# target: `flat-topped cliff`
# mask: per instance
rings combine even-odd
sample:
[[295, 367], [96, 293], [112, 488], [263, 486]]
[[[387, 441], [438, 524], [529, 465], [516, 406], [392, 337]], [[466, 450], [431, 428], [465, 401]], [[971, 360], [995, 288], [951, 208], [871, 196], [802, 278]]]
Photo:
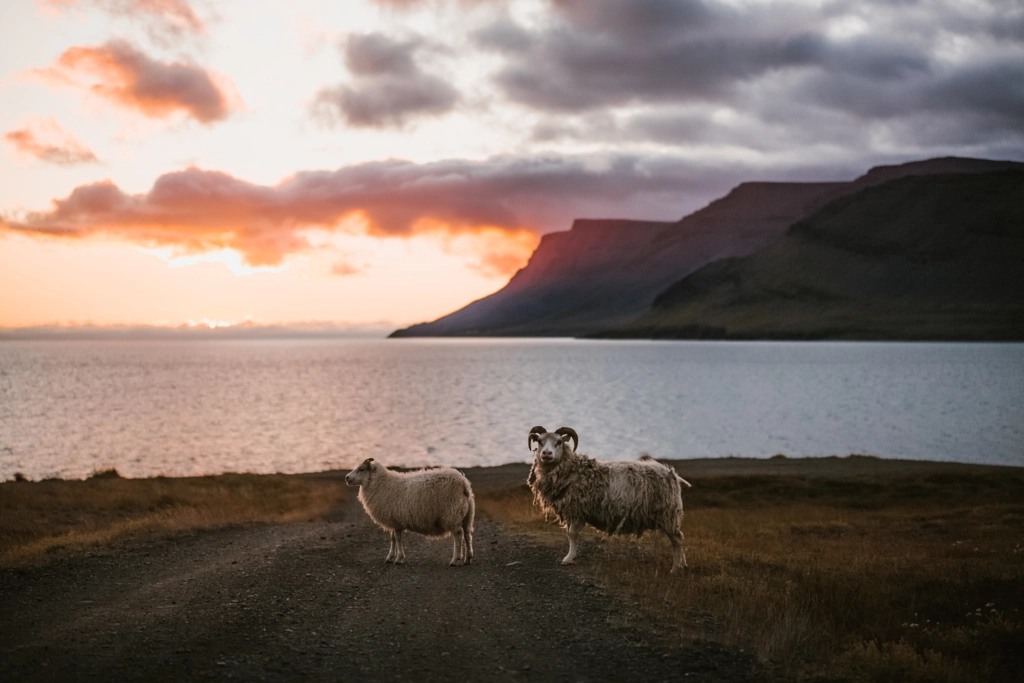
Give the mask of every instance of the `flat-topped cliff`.
[[[808, 183], [746, 182], [680, 221], [662, 222], [621, 219], [579, 219], [569, 231], [545, 234], [530, 260], [502, 289], [436, 320], [393, 332], [392, 336], [583, 336], [605, 334], [643, 336], [653, 305], [666, 290], [710, 263], [755, 255], [784, 236], [791, 227], [849, 196], [908, 177], [921, 177], [926, 186], [937, 176], [962, 176], [1024, 168], [1022, 163], [950, 157], [875, 168], [851, 182]], [[672, 335], [660, 323], [654, 326], [664, 335]]]

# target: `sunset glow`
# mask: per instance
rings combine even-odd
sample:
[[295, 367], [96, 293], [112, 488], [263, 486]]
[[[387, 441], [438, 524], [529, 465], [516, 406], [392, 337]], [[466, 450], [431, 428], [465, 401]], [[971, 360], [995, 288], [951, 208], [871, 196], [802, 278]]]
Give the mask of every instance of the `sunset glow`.
[[756, 3], [638, 0], [467, 2], [460, 0], [304, 0], [289, 4], [229, 0], [11, 0], [0, 11], [0, 288], [0, 327], [70, 324], [122, 325], [259, 320], [269, 325], [310, 322], [406, 324], [435, 318], [500, 288], [527, 261], [544, 233], [569, 229], [576, 218], [678, 219], [747, 180], [848, 180], [874, 164], [945, 155], [1024, 159], [1023, 44], [1000, 27], [1022, 16], [998, 3], [938, 3], [925, 14], [898, 5], [863, 8], [854, 4], [823, 11], [817, 1]]

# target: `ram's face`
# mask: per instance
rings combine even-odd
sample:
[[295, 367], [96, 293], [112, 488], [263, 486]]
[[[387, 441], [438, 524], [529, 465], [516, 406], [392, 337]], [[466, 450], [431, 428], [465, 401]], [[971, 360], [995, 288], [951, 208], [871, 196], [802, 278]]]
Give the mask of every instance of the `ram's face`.
[[549, 432], [537, 435], [536, 440], [535, 456], [542, 463], [546, 465], [556, 464], [570, 452], [569, 437]]
[[368, 458], [355, 469], [345, 476], [345, 480], [348, 485], [357, 486], [363, 485], [367, 483], [374, 469], [375, 465], [372, 458]]

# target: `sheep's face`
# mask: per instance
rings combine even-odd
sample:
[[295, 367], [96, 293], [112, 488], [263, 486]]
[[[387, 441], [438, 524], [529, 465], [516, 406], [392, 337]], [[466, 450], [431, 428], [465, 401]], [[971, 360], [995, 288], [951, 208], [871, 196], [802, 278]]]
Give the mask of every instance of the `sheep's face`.
[[544, 466], [552, 466], [559, 463], [574, 451], [573, 441], [569, 435], [549, 432], [531, 433], [531, 443], [536, 444], [533, 450], [536, 460]]
[[360, 486], [368, 483], [373, 472], [378, 465], [374, 463], [373, 458], [368, 458], [355, 469], [345, 476], [345, 480], [348, 485], [355, 486]]

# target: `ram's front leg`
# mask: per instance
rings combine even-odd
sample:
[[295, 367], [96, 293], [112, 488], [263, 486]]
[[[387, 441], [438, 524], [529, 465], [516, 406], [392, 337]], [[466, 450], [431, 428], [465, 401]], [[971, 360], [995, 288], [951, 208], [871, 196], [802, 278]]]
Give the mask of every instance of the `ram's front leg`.
[[673, 561], [671, 572], [672, 573], [687, 567], [684, 544], [684, 536], [681, 530], [677, 530], [667, 534], [672, 546], [673, 556]]
[[568, 554], [563, 558], [562, 563], [563, 565], [574, 564], [577, 556], [577, 542], [579, 533], [582, 526], [581, 524], [573, 523], [568, 523], [566, 530], [570, 545]]

